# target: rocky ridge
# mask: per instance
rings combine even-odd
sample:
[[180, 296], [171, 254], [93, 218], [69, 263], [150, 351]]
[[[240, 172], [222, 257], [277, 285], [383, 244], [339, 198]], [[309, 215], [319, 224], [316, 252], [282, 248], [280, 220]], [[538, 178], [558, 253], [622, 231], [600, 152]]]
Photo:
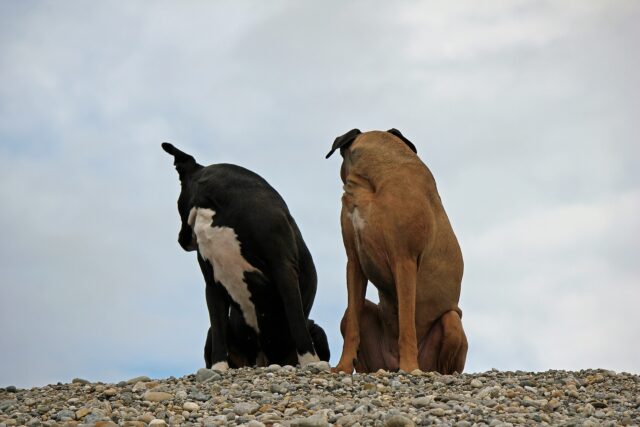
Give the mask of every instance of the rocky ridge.
[[322, 362], [302, 368], [272, 366], [265, 368], [245, 368], [223, 372], [201, 369], [195, 375], [159, 380], [140, 377], [114, 384], [92, 383], [78, 378], [67, 384], [51, 385], [23, 390], [10, 386], [0, 390], [0, 427], [25, 425], [30, 427], [59, 425], [104, 427], [118, 425], [135, 427], [175, 425], [231, 425], [252, 427], [277, 426], [405, 426], [438, 424], [458, 426], [504, 426], [527, 425], [601, 426], [640, 425], [640, 376], [603, 370], [527, 372], [506, 372], [494, 370], [482, 373], [446, 375], [416, 371], [410, 374], [380, 371], [376, 373], [347, 375], [330, 373], [328, 364]]

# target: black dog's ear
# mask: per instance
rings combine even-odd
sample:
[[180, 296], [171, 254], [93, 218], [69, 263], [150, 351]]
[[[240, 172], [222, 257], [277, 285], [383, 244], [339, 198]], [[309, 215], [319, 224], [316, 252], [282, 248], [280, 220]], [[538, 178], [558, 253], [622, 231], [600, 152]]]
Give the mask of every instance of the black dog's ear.
[[353, 129], [343, 135], [336, 138], [330, 151], [326, 156], [327, 159], [333, 154], [335, 150], [342, 148], [347, 148], [355, 139], [362, 132], [358, 129]]
[[400, 131], [394, 128], [393, 128], [386, 131], [401, 139], [413, 152], [417, 154], [417, 150], [414, 144], [405, 137], [404, 137]]
[[193, 156], [183, 152], [175, 147], [171, 144], [167, 142], [161, 144], [164, 151], [174, 156], [174, 164], [178, 172], [181, 180], [185, 176], [191, 173], [201, 167], [201, 166], [197, 164]]

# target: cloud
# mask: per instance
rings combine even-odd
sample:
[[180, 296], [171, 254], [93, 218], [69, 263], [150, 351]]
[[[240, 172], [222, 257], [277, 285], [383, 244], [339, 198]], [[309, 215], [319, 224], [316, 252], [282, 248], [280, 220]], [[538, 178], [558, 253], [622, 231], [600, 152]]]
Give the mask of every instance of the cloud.
[[346, 304], [345, 259], [338, 222], [340, 207], [339, 159], [323, 160], [334, 137], [352, 128], [375, 129], [399, 128], [413, 141], [436, 177], [441, 196], [463, 248], [466, 266], [461, 305], [471, 345], [467, 367], [472, 370], [604, 367], [637, 371], [637, 334], [629, 325], [640, 320], [633, 306], [639, 273], [632, 256], [637, 250], [638, 167], [637, 121], [640, 93], [637, 20], [640, 10], [634, 2], [606, 4], [519, 1], [508, 3], [384, 3], [354, 2], [332, 6], [286, 2], [229, 4], [159, 2], [153, 5], [107, 2], [88, 7], [84, 2], [2, 4], [0, 24], [0, 198], [6, 202], [0, 212], [0, 288], [3, 360], [0, 384], [34, 385], [80, 377], [113, 381], [139, 374], [180, 375], [200, 368], [207, 321], [202, 280], [192, 254], [182, 253], [176, 242], [179, 223], [175, 203], [180, 188], [170, 160], [159, 148], [160, 141], [170, 141], [194, 155], [201, 163], [228, 162], [244, 165], [262, 175], [282, 194], [299, 225], [316, 262], [320, 283], [312, 315], [328, 332], [334, 363], [343, 344], [337, 327]]

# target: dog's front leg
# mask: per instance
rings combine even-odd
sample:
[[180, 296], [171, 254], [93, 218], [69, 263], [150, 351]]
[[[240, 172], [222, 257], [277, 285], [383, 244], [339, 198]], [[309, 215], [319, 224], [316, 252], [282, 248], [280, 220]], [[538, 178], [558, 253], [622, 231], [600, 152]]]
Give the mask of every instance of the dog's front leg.
[[419, 368], [416, 331], [416, 287], [417, 267], [414, 261], [408, 259], [398, 261], [394, 267], [394, 275], [398, 304], [398, 313], [399, 335], [398, 339], [399, 355], [399, 368], [407, 373]]
[[356, 254], [349, 255], [347, 266], [347, 280], [348, 304], [342, 322], [344, 326], [343, 335], [344, 341], [342, 353], [339, 363], [333, 370], [335, 372], [344, 372], [349, 374], [353, 373], [355, 363], [360, 343], [360, 320], [364, 304], [367, 280], [361, 268]]
[[343, 207], [341, 213], [341, 225], [343, 241], [347, 257], [347, 281], [348, 301], [344, 316], [341, 323], [341, 328], [344, 340], [342, 354], [339, 362], [337, 366], [333, 368], [333, 372], [340, 372], [353, 373], [355, 362], [359, 348], [360, 340], [360, 320], [365, 300], [367, 279], [361, 267], [356, 246], [356, 237], [352, 222], [349, 217], [349, 208], [344, 205], [346, 199], [343, 195]]
[[198, 260], [207, 285], [205, 291], [210, 323], [205, 351], [210, 353], [205, 355], [206, 367], [223, 371], [229, 369], [228, 358], [228, 347], [227, 336], [229, 312], [230, 303], [228, 295], [223, 286], [215, 282], [213, 274], [213, 269], [210, 263], [202, 258], [198, 252]]

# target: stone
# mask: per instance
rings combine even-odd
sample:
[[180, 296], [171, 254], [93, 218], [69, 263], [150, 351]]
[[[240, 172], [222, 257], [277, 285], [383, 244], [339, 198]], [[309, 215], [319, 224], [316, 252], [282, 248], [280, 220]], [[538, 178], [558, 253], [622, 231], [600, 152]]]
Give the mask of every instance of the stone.
[[470, 383], [471, 387], [476, 388], [481, 388], [483, 384], [480, 380], [473, 378]]
[[290, 426], [293, 427], [327, 427], [330, 425], [325, 417], [315, 415], [310, 417], [304, 418], [298, 418], [291, 421]]
[[75, 418], [79, 420], [80, 420], [90, 413], [92, 411], [88, 408], [86, 407], [85, 407], [78, 409], [75, 413]]
[[10, 408], [15, 405], [17, 405], [17, 400], [15, 399], [10, 399], [6, 400], [0, 401], [0, 411], [6, 412]]
[[220, 376], [213, 370], [205, 368], [202, 368], [197, 371], [196, 376], [196, 382], [200, 383], [204, 383], [211, 379], [216, 375]]
[[384, 425], [386, 427], [415, 427], [416, 425], [411, 419], [403, 415], [393, 415], [385, 420]]
[[74, 378], [72, 381], [73, 384], [82, 384], [84, 385], [89, 384], [91, 383], [87, 380], [80, 378]]
[[167, 425], [167, 424], [164, 420], [160, 419], [153, 419], [149, 424], [150, 427], [154, 427], [152, 426], [159, 427], [166, 427]]
[[133, 392], [138, 392], [143, 391], [147, 389], [146, 383], [141, 381], [140, 381], [136, 383], [135, 384], [132, 389]]
[[169, 393], [160, 391], [148, 391], [143, 394], [142, 399], [147, 401], [154, 402], [160, 402], [173, 399], [173, 395]]
[[61, 421], [73, 420], [77, 418], [75, 412], [67, 409], [66, 409], [59, 411], [56, 415], [56, 420]]
[[138, 420], [147, 423], [145, 424], [149, 424], [155, 418], [153, 415], [153, 414], [147, 412], [142, 415], [138, 417]]
[[432, 396], [424, 396], [422, 397], [413, 398], [411, 401], [412, 406], [416, 407], [417, 408], [421, 408], [429, 406], [430, 403], [434, 401]]
[[254, 413], [259, 409], [259, 405], [257, 403], [251, 402], [241, 402], [236, 404], [233, 408], [233, 412], [238, 415], [241, 416]]
[[336, 420], [335, 424], [340, 426], [349, 427], [356, 423], [358, 421], [359, 417], [349, 414], [351, 415], [345, 415], [340, 417]]
[[198, 411], [200, 407], [197, 403], [191, 402], [185, 402], [183, 405], [183, 409], [184, 409], [191, 412], [194, 411]]
[[108, 397], [112, 397], [118, 394], [118, 391], [114, 388], [109, 388], [104, 391], [104, 395]]
[[323, 372], [330, 372], [331, 368], [329, 363], [325, 361], [321, 361], [317, 362], [313, 362], [308, 364], [304, 367], [305, 370], [309, 370], [316, 373]]
[[137, 376], [126, 381], [129, 385], [138, 383], [139, 382], [149, 382], [152, 380], [147, 376]]
[[439, 408], [434, 408], [429, 411], [429, 414], [440, 417], [444, 416], [445, 412], [446, 411], [442, 408], [438, 407]]

